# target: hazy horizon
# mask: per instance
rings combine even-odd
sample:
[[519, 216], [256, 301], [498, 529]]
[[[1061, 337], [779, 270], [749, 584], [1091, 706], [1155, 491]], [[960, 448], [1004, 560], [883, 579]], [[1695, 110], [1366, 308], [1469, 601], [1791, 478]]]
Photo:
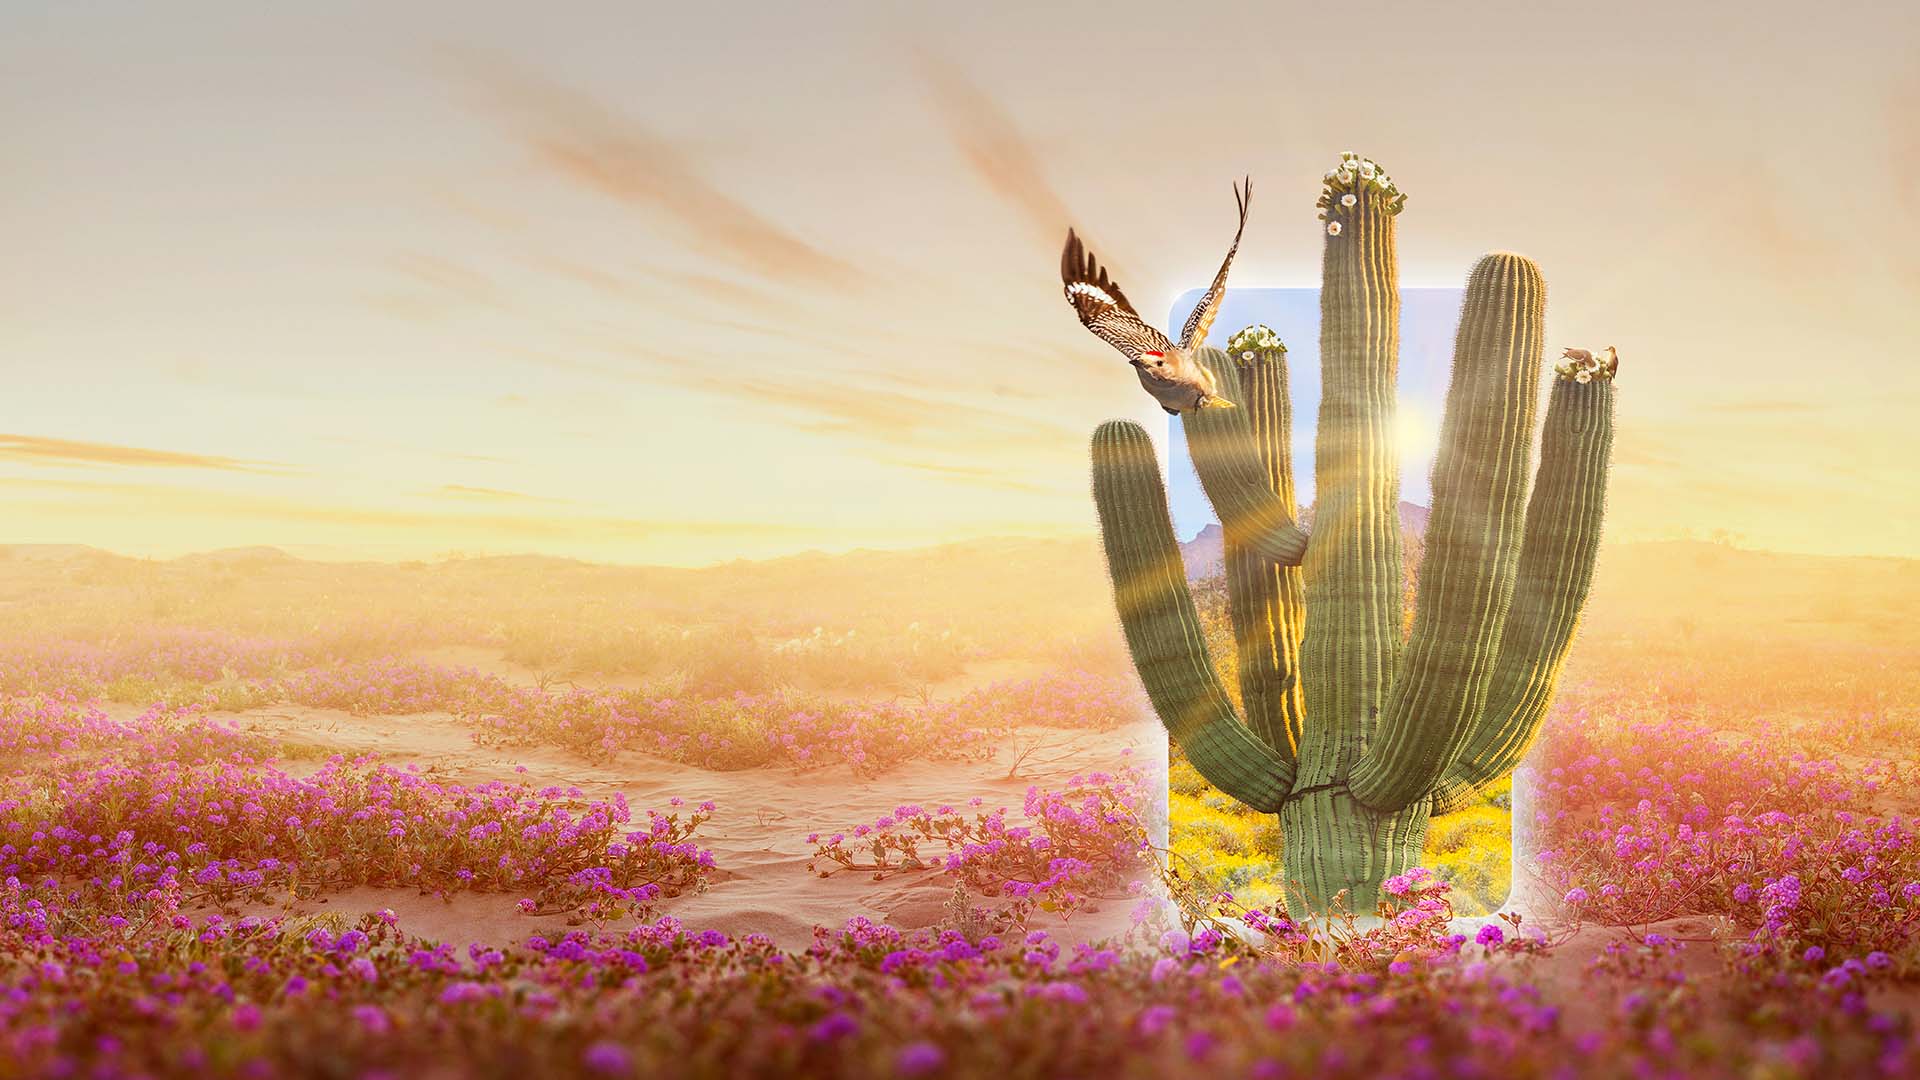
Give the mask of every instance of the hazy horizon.
[[[734, 556], [703, 562], [667, 562], [593, 558], [528, 550], [447, 549], [425, 555], [352, 553], [322, 545], [240, 544], [161, 553], [147, 553], [79, 542], [0, 542], [0, 553], [39, 549], [80, 548], [122, 558], [160, 562], [253, 551], [275, 551], [303, 562], [335, 564], [370, 563], [388, 565], [415, 563], [437, 564], [470, 559], [548, 558], [616, 568], [694, 570], [712, 569], [740, 563], [753, 564], [800, 558], [895, 554], [974, 545], [1041, 543], [1084, 543], [1096, 554], [1097, 537], [1073, 535], [993, 534], [893, 547], [863, 543], [841, 548], [805, 548], [757, 558]], [[1665, 538], [1602, 541], [1604, 551], [1668, 544], [1702, 544], [1758, 555], [1840, 560], [1920, 562], [1920, 556], [1810, 553], [1752, 546], [1738, 536], [1688, 533]], [[1209, 521], [1190, 531], [1183, 529], [1177, 534], [1180, 544], [1190, 544], [1218, 521]]]

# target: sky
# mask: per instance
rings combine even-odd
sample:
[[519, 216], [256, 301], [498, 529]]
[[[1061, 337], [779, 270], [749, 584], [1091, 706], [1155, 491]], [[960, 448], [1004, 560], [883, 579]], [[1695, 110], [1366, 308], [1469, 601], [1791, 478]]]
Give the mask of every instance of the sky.
[[[1394, 434], [1402, 465], [1400, 499], [1423, 505], [1431, 504], [1430, 472], [1437, 454], [1455, 334], [1465, 290], [1460, 287], [1402, 287], [1400, 298], [1400, 344]], [[1315, 427], [1320, 401], [1319, 333], [1321, 318], [1318, 288], [1229, 290], [1208, 336], [1208, 344], [1223, 349], [1237, 329], [1256, 324], [1271, 328], [1287, 347], [1288, 388], [1292, 419], [1291, 458], [1297, 503], [1308, 506], [1315, 498]], [[1180, 423], [1170, 418], [1167, 425], [1168, 497], [1176, 534], [1184, 540], [1220, 519], [1206, 497], [1193, 467]], [[1184, 292], [1174, 304], [1167, 323], [1169, 336], [1177, 334], [1204, 293], [1204, 286]], [[1542, 380], [1542, 406], [1551, 384]]]
[[1481, 252], [1516, 249], [1540, 261], [1549, 282], [1549, 345], [1619, 346], [1622, 384], [1608, 538], [1625, 541], [1723, 533], [1754, 548], [1920, 556], [1915, 497], [1920, 368], [1907, 357], [1920, 309], [1920, 12], [1898, 4], [1369, 4], [1364, 18], [1316, 4], [966, 4], [542, 4], [12, 3], [0, 10], [0, 376], [0, 543], [84, 543], [144, 556], [265, 543], [324, 557], [420, 558], [457, 552], [547, 552], [617, 562], [682, 564], [1006, 535], [1092, 536], [1086, 438], [1108, 416], [1167, 426], [1118, 356], [1080, 329], [1058, 293], [1058, 246], [1072, 223], [1146, 313], [1164, 312], [1210, 277], [1233, 230], [1232, 179], [1254, 176], [1253, 211], [1232, 285], [1245, 289], [1313, 287], [1322, 240], [1312, 206], [1323, 172], [1348, 148], [1381, 160], [1411, 197], [1398, 225], [1403, 284], [1457, 287]]

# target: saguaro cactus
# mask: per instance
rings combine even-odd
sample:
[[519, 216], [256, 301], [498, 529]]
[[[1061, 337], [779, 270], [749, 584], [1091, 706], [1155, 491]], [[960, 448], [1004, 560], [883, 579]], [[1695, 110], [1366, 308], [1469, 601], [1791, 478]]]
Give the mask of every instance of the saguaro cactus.
[[1398, 457], [1393, 439], [1399, 308], [1394, 225], [1406, 198], [1371, 160], [1345, 155], [1323, 190], [1322, 387], [1315, 456], [1316, 505], [1311, 536], [1295, 523], [1284, 346], [1264, 327], [1236, 334], [1227, 353], [1203, 352], [1223, 396], [1246, 407], [1184, 414], [1195, 469], [1222, 520], [1244, 720], [1216, 676], [1186, 584], [1153, 443], [1136, 423], [1109, 421], [1093, 434], [1093, 478], [1106, 555], [1125, 636], [1154, 708], [1191, 763], [1215, 786], [1256, 809], [1280, 814], [1290, 907], [1323, 910], [1343, 894], [1350, 910], [1371, 912], [1383, 880], [1418, 864], [1430, 815], [1471, 805], [1483, 787], [1511, 773], [1540, 727], [1590, 583], [1602, 519], [1615, 395], [1610, 369], [1561, 367], [1550, 395], [1538, 476], [1526, 494], [1543, 352], [1544, 281], [1532, 261], [1505, 251], [1483, 257], [1471, 271], [1459, 324], [1411, 636], [1403, 642]]

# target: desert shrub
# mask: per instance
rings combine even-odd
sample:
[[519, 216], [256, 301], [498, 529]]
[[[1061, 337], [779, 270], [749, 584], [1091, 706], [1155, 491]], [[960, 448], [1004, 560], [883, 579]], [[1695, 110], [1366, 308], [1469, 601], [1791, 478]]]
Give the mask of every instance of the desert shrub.
[[747, 628], [707, 629], [692, 633], [674, 656], [673, 663], [684, 681], [687, 692], [697, 696], [715, 696], [731, 693], [761, 694], [775, 690], [791, 681], [793, 665], [782, 660], [770, 646], [754, 638]]

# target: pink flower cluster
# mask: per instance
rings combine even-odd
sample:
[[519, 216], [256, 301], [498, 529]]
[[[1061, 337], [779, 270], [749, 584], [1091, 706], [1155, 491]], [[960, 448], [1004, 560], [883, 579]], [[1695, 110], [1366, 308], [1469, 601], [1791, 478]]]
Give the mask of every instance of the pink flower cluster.
[[[701, 887], [712, 868], [712, 856], [691, 841], [710, 805], [687, 817], [649, 811], [647, 826], [634, 830], [625, 800], [589, 800], [576, 791], [499, 782], [466, 787], [370, 761], [335, 758], [311, 776], [293, 777], [262, 761], [258, 741], [160, 708], [119, 724], [81, 706], [11, 703], [2, 714], [8, 739], [43, 749], [31, 768], [13, 775], [0, 792], [0, 876], [45, 882], [91, 894], [130, 896], [179, 887], [189, 899], [226, 903], [364, 884], [455, 890], [530, 891], [539, 910], [599, 913], [649, 909], [657, 898]], [[110, 757], [99, 753], [107, 738], [114, 740]]]
[[1810, 755], [1801, 743], [1761, 734], [1735, 736], [1717, 733], [1705, 723], [1672, 716], [1585, 710], [1559, 717], [1543, 742], [1538, 815], [1542, 870], [1586, 920], [1637, 926], [1683, 915], [1725, 915], [1751, 932], [1754, 949], [1803, 958], [1812, 945], [1833, 964], [1875, 953], [1913, 955], [1920, 946], [1920, 827], [1897, 808], [1901, 793], [1915, 791], [1912, 765], [1870, 760], [1849, 765]]
[[1148, 872], [1147, 837], [1134, 808], [1139, 800], [1138, 775], [1131, 771], [1118, 775], [1095, 773], [1073, 777], [1057, 792], [1029, 787], [1023, 806], [1026, 824], [1010, 824], [1006, 807], [984, 812], [977, 797], [965, 811], [944, 805], [931, 810], [918, 805], [903, 805], [872, 823], [828, 836], [810, 835], [816, 849], [810, 866], [824, 875], [845, 869], [871, 873], [876, 879], [911, 871], [941, 871], [978, 894], [1012, 901], [1002, 916], [1011, 924], [1024, 923], [1034, 908], [1068, 915], [1102, 899], [1117, 899], [1130, 894], [1126, 884]]

